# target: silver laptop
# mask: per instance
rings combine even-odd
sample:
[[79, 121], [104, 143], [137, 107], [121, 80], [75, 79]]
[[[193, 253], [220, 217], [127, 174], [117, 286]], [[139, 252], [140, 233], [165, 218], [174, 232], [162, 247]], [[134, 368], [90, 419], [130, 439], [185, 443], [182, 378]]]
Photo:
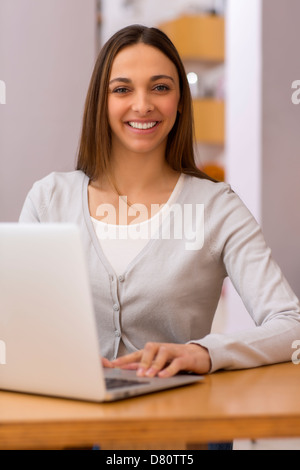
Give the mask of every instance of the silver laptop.
[[179, 375], [168, 379], [156, 378], [150, 379], [137, 377], [135, 371], [103, 368], [100, 359], [101, 352], [98, 339], [85, 257], [78, 226], [70, 224], [22, 224], [0, 223], [0, 389], [99, 402], [110, 401], [201, 381], [203, 377], [189, 374]]

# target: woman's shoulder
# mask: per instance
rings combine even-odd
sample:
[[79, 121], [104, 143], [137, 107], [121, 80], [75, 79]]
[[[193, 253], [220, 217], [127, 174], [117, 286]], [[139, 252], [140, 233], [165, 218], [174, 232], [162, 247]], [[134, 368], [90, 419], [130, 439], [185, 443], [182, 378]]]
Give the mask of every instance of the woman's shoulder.
[[212, 198], [219, 197], [223, 194], [224, 195], [230, 195], [234, 194], [230, 184], [226, 182], [218, 181], [213, 181], [209, 179], [194, 176], [185, 174], [185, 186], [189, 195], [197, 199], [201, 199], [208, 200]]
[[37, 190], [41, 190], [50, 191], [54, 189], [64, 188], [65, 191], [69, 188], [74, 188], [74, 184], [76, 186], [82, 183], [87, 177], [83, 172], [79, 170], [67, 172], [53, 172], [36, 181], [33, 185], [33, 189]]
[[28, 196], [35, 204], [47, 207], [51, 202], [56, 201], [60, 202], [73, 200], [75, 195], [81, 195], [80, 189], [86, 180], [88, 182], [88, 177], [81, 171], [62, 172], [53, 172], [35, 182], [29, 192]]
[[59, 219], [59, 214], [63, 214], [65, 218], [65, 213], [71, 210], [72, 205], [76, 205], [82, 196], [83, 183], [88, 181], [88, 177], [81, 171], [72, 171], [70, 172], [53, 172], [35, 182], [28, 194], [23, 207], [20, 217], [21, 221], [33, 220], [40, 221], [46, 221]]
[[241, 198], [235, 191], [229, 183], [225, 182], [215, 182], [208, 179], [191, 176], [187, 176], [184, 194], [185, 194], [184, 201], [185, 203], [204, 204], [206, 211], [210, 217], [218, 219], [223, 218], [228, 218], [232, 221], [234, 217], [242, 218], [243, 217], [248, 217], [250, 211]]

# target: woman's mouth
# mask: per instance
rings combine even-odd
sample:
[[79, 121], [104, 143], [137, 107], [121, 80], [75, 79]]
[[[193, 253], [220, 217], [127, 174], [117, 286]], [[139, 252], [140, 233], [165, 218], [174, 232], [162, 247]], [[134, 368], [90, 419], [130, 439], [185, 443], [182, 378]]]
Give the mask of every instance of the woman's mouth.
[[147, 130], [152, 129], [159, 124], [159, 121], [143, 122], [145, 123], [141, 122], [129, 121], [128, 124], [131, 128], [139, 130]]

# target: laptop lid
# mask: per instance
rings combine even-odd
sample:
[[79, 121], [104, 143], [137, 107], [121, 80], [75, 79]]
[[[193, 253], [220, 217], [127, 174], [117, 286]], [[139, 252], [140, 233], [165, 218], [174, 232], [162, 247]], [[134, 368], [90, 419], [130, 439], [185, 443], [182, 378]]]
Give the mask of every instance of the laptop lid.
[[[126, 371], [103, 369], [101, 365], [99, 344], [87, 269], [79, 228], [72, 224], [19, 224], [1, 223], [0, 228], [0, 339], [5, 355], [0, 362], [0, 389], [77, 399], [96, 401], [108, 401], [151, 392], [160, 389], [178, 386], [201, 380], [200, 376], [182, 375], [168, 379], [138, 379], [133, 371]], [[124, 383], [111, 390], [107, 390], [104, 375], [123, 380], [129, 379], [132, 383], [126, 388]]]

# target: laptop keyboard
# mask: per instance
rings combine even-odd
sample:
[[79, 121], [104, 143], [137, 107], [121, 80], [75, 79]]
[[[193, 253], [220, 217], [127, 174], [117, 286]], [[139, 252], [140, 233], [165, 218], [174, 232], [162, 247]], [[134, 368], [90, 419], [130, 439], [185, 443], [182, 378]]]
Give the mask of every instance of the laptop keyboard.
[[111, 378], [105, 378], [105, 381], [107, 389], [113, 389], [122, 387], [139, 386], [147, 385], [150, 382], [143, 382], [132, 380], [127, 379]]

